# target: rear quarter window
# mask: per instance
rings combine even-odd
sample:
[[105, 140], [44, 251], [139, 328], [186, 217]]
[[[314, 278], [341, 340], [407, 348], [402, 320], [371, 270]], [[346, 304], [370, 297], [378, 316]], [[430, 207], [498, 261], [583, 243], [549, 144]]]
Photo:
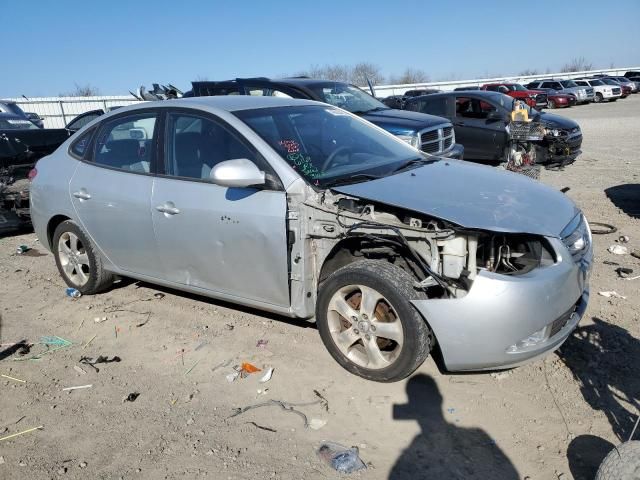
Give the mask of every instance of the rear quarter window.
[[77, 139], [72, 143], [69, 149], [69, 153], [74, 157], [78, 159], [84, 159], [90, 145], [92, 137], [96, 129], [92, 128], [84, 133]]

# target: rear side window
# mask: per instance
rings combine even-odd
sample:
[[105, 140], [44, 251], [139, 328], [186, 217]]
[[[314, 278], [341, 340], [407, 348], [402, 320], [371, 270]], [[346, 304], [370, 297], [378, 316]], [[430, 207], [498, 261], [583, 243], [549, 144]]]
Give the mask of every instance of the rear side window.
[[77, 117], [69, 123], [66, 127], [69, 130], [75, 131], [79, 130], [86, 125], [103, 114], [102, 110], [99, 111], [91, 112], [81, 115]]
[[72, 143], [69, 150], [72, 156], [79, 159], [83, 159], [84, 158], [90, 144], [92, 136], [95, 132], [95, 128], [93, 128], [82, 134], [79, 138]]
[[171, 113], [168, 117], [167, 126], [166, 145], [165, 149], [166, 155], [165, 169], [167, 175], [179, 177], [205, 180], [209, 180], [211, 171], [216, 164], [227, 160], [244, 158], [260, 165], [256, 158], [256, 154], [245, 145], [238, 137], [223, 126], [209, 118], [196, 115], [181, 113]]
[[94, 163], [105, 166], [140, 173], [149, 173], [151, 169], [151, 163], [154, 153], [154, 144], [153, 140], [157, 118], [156, 113], [143, 113], [120, 117], [105, 123], [101, 126], [95, 144]]
[[445, 117], [448, 115], [447, 108], [447, 100], [444, 96], [443, 98], [435, 98], [423, 100], [424, 104], [423, 108], [421, 110], [422, 112], [427, 113], [433, 115]]

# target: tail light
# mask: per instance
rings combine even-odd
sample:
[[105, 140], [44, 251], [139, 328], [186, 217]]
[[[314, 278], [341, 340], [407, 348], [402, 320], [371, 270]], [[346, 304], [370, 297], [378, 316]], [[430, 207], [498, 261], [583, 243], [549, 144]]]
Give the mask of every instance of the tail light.
[[38, 173], [36, 168], [33, 168], [29, 171], [28, 176], [29, 181], [33, 181]]

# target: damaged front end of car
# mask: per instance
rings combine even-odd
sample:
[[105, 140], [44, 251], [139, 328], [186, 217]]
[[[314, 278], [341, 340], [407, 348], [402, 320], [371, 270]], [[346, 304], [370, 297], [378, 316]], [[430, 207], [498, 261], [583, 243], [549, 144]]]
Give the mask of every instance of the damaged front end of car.
[[545, 232], [509, 231], [499, 226], [494, 230], [461, 225], [432, 215], [341, 192], [327, 190], [308, 197], [299, 205], [291, 197], [289, 217], [292, 291], [292, 305], [313, 307], [318, 286], [335, 270], [361, 259], [372, 259], [393, 263], [410, 273], [415, 280], [416, 298], [411, 301], [433, 331], [439, 345], [446, 368], [450, 370], [474, 370], [504, 368], [517, 365], [556, 349], [575, 327], [584, 312], [588, 298], [588, 278], [591, 262], [591, 238], [587, 223], [581, 213], [577, 213], [569, 225], [555, 236]]

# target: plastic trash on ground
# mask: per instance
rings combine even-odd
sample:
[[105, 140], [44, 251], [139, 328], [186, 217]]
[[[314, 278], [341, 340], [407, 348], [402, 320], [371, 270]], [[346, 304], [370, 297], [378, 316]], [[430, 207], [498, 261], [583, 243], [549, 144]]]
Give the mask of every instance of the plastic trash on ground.
[[74, 288], [66, 288], [65, 292], [68, 297], [74, 298], [78, 298], [82, 296], [81, 292], [78, 290]]
[[322, 461], [335, 470], [341, 473], [352, 473], [367, 467], [359, 457], [359, 452], [357, 447], [348, 448], [336, 443], [330, 442], [323, 442], [317, 451], [317, 455]]
[[613, 298], [626, 299], [626, 297], [622, 295], [621, 295], [615, 291], [599, 291], [598, 294], [605, 297], [609, 298]]
[[621, 245], [615, 244], [617, 245], [611, 245], [608, 249], [609, 252], [613, 254], [620, 255], [625, 255], [629, 253], [629, 251], [627, 247]]

